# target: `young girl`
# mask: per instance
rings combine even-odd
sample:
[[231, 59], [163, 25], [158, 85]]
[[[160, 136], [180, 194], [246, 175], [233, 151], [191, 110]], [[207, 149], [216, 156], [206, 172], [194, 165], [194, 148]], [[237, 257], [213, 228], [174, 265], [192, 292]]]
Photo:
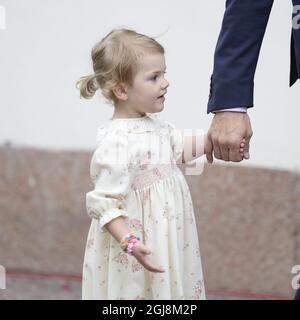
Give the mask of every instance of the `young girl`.
[[83, 266], [82, 299], [156, 299], [189, 299], [194, 300], [205, 299], [205, 292], [197, 231], [192, 201], [188, 185], [177, 163], [185, 163], [193, 158], [189, 155], [184, 153], [186, 140], [193, 144], [193, 149], [198, 150], [195, 158], [205, 154], [206, 134], [199, 139], [185, 140], [183, 132], [154, 114], [163, 111], [165, 96], [169, 84], [164, 75], [166, 68], [164, 56], [164, 48], [154, 39], [127, 29], [118, 29], [111, 32], [92, 48], [92, 59], [95, 75], [81, 77], [77, 84], [82, 96], [87, 99], [92, 98], [96, 90], [100, 89], [103, 95], [114, 107], [114, 116], [98, 129], [97, 147], [91, 159], [90, 174], [95, 188], [86, 194], [86, 205], [88, 214], [92, 219], [88, 235]]

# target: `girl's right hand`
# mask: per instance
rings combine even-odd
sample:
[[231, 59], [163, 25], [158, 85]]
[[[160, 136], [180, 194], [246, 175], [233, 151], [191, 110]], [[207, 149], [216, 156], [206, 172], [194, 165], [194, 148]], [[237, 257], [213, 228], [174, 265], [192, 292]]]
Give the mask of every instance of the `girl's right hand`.
[[148, 270], [152, 272], [162, 273], [165, 272], [163, 266], [156, 266], [151, 262], [149, 258], [149, 254], [151, 254], [151, 251], [141, 242], [139, 242], [134, 245], [132, 249], [132, 253], [135, 258]]

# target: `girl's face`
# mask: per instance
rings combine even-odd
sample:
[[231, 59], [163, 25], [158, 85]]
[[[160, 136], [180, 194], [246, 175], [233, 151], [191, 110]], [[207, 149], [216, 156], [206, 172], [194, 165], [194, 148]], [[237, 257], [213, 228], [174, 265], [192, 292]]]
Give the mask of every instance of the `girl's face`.
[[132, 87], [129, 88], [128, 93], [128, 98], [127, 103], [133, 108], [140, 113], [154, 113], [162, 111], [164, 107], [164, 102], [165, 98], [160, 96], [166, 95], [167, 90], [166, 90], [169, 85], [169, 82], [165, 79], [164, 75], [166, 68], [164, 55], [157, 53], [153, 53], [144, 55], [140, 58], [138, 66], [138, 71], [134, 79]]

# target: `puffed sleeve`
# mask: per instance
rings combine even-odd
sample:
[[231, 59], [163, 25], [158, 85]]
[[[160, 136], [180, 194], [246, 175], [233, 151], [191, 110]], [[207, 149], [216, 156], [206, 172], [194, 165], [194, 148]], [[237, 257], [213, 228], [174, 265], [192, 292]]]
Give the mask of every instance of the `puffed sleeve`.
[[119, 216], [128, 216], [125, 204], [125, 199], [130, 190], [132, 181], [134, 176], [134, 171], [132, 166], [130, 166], [130, 156], [128, 153], [128, 140], [126, 136], [117, 132], [110, 132], [102, 139], [98, 140], [98, 145], [92, 156], [90, 167], [90, 175], [94, 185], [94, 190], [90, 191], [86, 194], [86, 207], [88, 214], [91, 218], [99, 219], [100, 232], [108, 232], [104, 225], [113, 219]]
[[170, 140], [171, 146], [176, 163], [182, 164], [182, 155], [184, 148], [184, 138], [183, 131], [175, 126], [175, 125], [169, 122], [165, 121], [166, 124], [169, 130], [170, 136]]

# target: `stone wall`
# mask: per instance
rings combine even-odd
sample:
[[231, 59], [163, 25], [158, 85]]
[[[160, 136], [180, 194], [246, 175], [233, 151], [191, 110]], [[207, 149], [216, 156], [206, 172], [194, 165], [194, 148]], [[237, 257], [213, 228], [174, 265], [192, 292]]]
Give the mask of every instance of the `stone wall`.
[[[194, 204], [206, 285], [206, 289], [224, 289], [234, 291], [248, 291], [257, 293], [291, 295], [292, 266], [300, 263], [300, 179], [297, 174], [290, 172], [246, 167], [205, 164], [203, 174], [194, 176], [186, 175]], [[23, 271], [74, 274], [81, 274], [85, 243], [90, 223], [85, 207], [85, 193], [93, 188], [89, 175], [89, 168], [92, 152], [56, 152], [25, 148], [16, 148], [8, 145], [0, 147], [0, 263], [9, 271]], [[184, 173], [185, 166], [179, 166]]]

